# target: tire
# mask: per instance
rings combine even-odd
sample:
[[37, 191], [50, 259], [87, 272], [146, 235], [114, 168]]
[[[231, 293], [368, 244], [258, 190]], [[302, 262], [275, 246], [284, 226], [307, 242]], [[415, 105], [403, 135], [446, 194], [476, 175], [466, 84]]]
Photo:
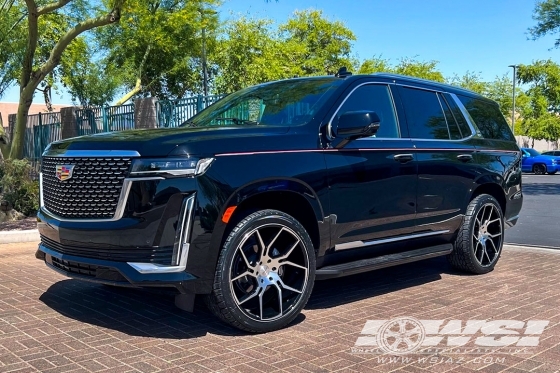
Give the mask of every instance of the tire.
[[547, 172], [548, 175], [553, 175], [557, 173], [557, 171], [553, 171], [555, 172]]
[[533, 166], [533, 170], [534, 174], [539, 175], [544, 175], [547, 171], [547, 167], [543, 164], [536, 164]]
[[494, 197], [486, 194], [482, 194], [473, 199], [469, 204], [464, 218], [454, 245], [454, 249], [452, 253], [448, 255], [449, 261], [453, 267], [466, 272], [474, 274], [482, 274], [487, 273], [493, 270], [501, 254], [503, 244], [504, 230], [504, 220], [502, 211], [500, 206]]
[[267, 332], [282, 328], [294, 320], [307, 303], [314, 284], [316, 260], [315, 253], [310, 237], [302, 225], [290, 215], [274, 210], [261, 210], [248, 215], [235, 226], [225, 241], [218, 259], [212, 293], [205, 298], [210, 311], [224, 321], [239, 329], [250, 332]]

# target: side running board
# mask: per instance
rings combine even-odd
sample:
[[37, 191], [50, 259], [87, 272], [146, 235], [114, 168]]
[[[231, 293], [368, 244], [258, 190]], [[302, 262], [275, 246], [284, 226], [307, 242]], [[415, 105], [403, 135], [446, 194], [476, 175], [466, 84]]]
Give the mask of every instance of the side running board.
[[321, 280], [340, 277], [369, 271], [393, 266], [422, 260], [435, 257], [446, 255], [452, 252], [453, 248], [452, 244], [445, 244], [394, 254], [392, 254], [345, 263], [322, 267], [316, 271], [316, 279]]

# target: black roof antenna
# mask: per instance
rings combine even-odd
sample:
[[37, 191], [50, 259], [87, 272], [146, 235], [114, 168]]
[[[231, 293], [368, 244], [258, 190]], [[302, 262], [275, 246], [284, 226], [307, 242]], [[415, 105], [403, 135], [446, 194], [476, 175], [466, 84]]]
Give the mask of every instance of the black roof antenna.
[[353, 74], [347, 70], [347, 67], [341, 67], [335, 75], [335, 77], [342, 78], [346, 78], [344, 77], [350, 76]]

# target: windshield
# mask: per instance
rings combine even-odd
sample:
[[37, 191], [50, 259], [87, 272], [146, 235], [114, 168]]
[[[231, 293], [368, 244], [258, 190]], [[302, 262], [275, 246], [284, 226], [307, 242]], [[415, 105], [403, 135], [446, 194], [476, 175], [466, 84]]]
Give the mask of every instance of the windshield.
[[540, 155], [540, 153], [534, 149], [530, 148], [525, 148], [524, 151], [528, 153], [532, 156], [536, 156]]
[[212, 126], [251, 125], [282, 126], [295, 126], [307, 123], [330, 95], [341, 84], [343, 79], [323, 78], [286, 80], [247, 88], [231, 94], [207, 108], [181, 125], [184, 126], [199, 127]]

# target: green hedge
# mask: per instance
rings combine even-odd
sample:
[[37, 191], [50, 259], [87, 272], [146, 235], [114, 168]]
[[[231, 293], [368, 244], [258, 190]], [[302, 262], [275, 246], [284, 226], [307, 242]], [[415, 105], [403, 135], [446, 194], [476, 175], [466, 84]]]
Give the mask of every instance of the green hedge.
[[39, 208], [39, 183], [30, 178], [32, 170], [30, 163], [26, 160], [11, 160], [7, 159], [0, 162], [0, 191], [3, 200], [7, 202], [16, 210], [27, 216], [35, 215]]

